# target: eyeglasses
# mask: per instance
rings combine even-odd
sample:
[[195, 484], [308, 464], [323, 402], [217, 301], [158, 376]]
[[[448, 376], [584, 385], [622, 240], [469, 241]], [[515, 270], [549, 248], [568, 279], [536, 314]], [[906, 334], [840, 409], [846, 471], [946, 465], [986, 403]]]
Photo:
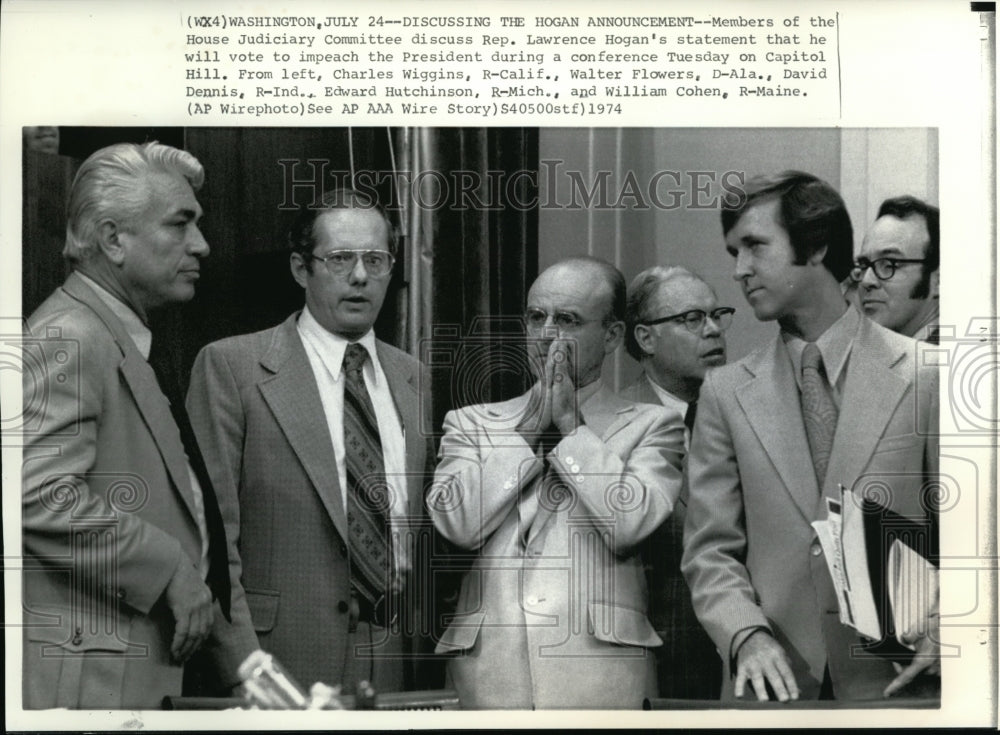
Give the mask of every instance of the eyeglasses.
[[702, 310], [690, 310], [677, 314], [663, 317], [653, 320], [644, 321], [639, 323], [651, 326], [670, 321], [682, 324], [692, 333], [698, 333], [703, 329], [706, 319], [710, 318], [718, 325], [719, 329], [724, 331], [731, 325], [735, 311], [734, 307], [721, 307], [707, 313]]
[[891, 279], [901, 264], [912, 264], [925, 263], [926, 259], [879, 258], [872, 261], [866, 258], [858, 258], [855, 262], [850, 274], [852, 280], [859, 283], [863, 278], [868, 268], [872, 268], [875, 275], [879, 280], [886, 281]]
[[[552, 316], [552, 323], [558, 330], [563, 332], [576, 330], [585, 324], [600, 320], [598, 319], [582, 319], [574, 314], [562, 311], [557, 311]], [[525, 322], [529, 330], [540, 331], [545, 327], [549, 317], [548, 313], [539, 309], [528, 309], [525, 314]]]
[[394, 264], [394, 256], [387, 251], [379, 250], [368, 250], [340, 249], [328, 253], [324, 256], [305, 254], [310, 259], [323, 262], [328, 272], [334, 275], [343, 275], [354, 271], [359, 255], [368, 275], [376, 277], [383, 276], [390, 272]]

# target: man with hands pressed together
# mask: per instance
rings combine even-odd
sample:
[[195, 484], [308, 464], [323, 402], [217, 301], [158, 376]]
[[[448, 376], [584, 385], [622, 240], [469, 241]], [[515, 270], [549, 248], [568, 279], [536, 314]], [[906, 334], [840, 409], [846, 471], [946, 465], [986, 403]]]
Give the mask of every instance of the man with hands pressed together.
[[852, 228], [842, 199], [828, 184], [808, 174], [790, 172], [749, 181], [740, 200], [722, 208], [726, 247], [734, 260], [734, 276], [759, 321], [777, 321], [782, 329], [775, 339], [739, 362], [710, 371], [702, 387], [688, 466], [690, 491], [682, 567], [690, 584], [696, 613], [721, 652], [729, 677], [724, 677], [724, 698], [752, 693], [759, 699], [876, 699], [896, 693], [918, 674], [938, 669], [935, 620], [918, 620], [900, 635], [917, 650], [906, 669], [865, 649], [871, 644], [839, 620], [838, 604], [822, 549], [811, 522], [827, 518], [825, 498], [840, 498], [840, 486], [863, 494], [867, 488], [884, 488], [889, 510], [924, 523], [933, 512], [926, 493], [937, 473], [937, 377], [933, 367], [916, 363], [917, 343], [867, 320], [845, 302], [839, 285], [852, 267]]
[[684, 434], [681, 414], [660, 407], [632, 403], [614, 395], [601, 381], [603, 361], [622, 343], [626, 285], [619, 271], [601, 260], [580, 257], [562, 261], [543, 272], [529, 290], [526, 318], [528, 360], [537, 381], [526, 394], [505, 402], [468, 406], [447, 414], [435, 482], [428, 498], [429, 513], [440, 532], [460, 547], [477, 553], [472, 567], [465, 575], [455, 616], [438, 645], [437, 652], [454, 654], [448, 670], [465, 708], [639, 708], [645, 696], [655, 696], [655, 660], [647, 649], [661, 644], [647, 617], [647, 590], [638, 545], [672, 512], [680, 490]]

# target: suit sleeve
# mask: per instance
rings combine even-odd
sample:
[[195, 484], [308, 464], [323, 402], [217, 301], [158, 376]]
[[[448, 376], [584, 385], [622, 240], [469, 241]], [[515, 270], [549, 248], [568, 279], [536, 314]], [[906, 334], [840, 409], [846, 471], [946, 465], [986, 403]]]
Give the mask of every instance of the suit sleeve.
[[630, 553], [668, 518], [677, 503], [681, 491], [684, 429], [683, 420], [679, 413], [660, 407], [650, 407], [636, 416], [635, 421], [649, 421], [649, 426], [624, 458], [612, 449], [584, 423], [572, 434], [563, 438], [549, 454], [550, 461], [567, 487], [574, 493], [589, 513], [595, 517], [608, 519], [614, 532], [607, 537], [612, 551], [618, 554]]
[[245, 419], [238, 386], [226, 357], [216, 345], [209, 345], [199, 353], [193, 367], [186, 405], [216, 493], [227, 537], [231, 590], [231, 625], [217, 611], [212, 637], [206, 645], [207, 652], [215, 664], [225, 685], [237, 684], [237, 668], [250, 653], [260, 647], [253, 625], [242, 584], [242, 567], [238, 549], [240, 533], [240, 516], [238, 486], [241, 469]]
[[[111, 403], [131, 400], [121, 385], [118, 366], [123, 353], [101, 324], [97, 328], [70, 317], [54, 318], [33, 325], [33, 334], [25, 335], [24, 394], [24, 461], [22, 469], [22, 522], [24, 551], [45, 566], [52, 564], [64, 565], [69, 559], [77, 579], [86, 584], [101, 587], [145, 615], [162, 595], [185, 554], [178, 539], [132, 512], [122, 512], [131, 502], [141, 500], [143, 493], [173, 492], [170, 488], [141, 488], [133, 485], [134, 473], [125, 472], [131, 465], [125, 460], [120, 483], [95, 477], [100, 426]], [[106, 522], [109, 533], [87, 534], [87, 554], [76, 551], [74, 526], [97, 521]], [[113, 584], [104, 565], [97, 562], [102, 558], [114, 558], [116, 577]], [[49, 335], [49, 328], [59, 328], [58, 336]], [[137, 424], [134, 431], [146, 431], [145, 427]], [[105, 492], [95, 487], [99, 481]]]
[[756, 601], [756, 594], [745, 566], [747, 542], [743, 497], [738, 464], [729, 428], [722, 412], [713, 375], [710, 371], [701, 389], [696, 422], [688, 463], [689, 495], [685, 527], [682, 569], [691, 590], [693, 604], [698, 618], [720, 651], [731, 656], [733, 639], [741, 631], [751, 628], [771, 629], [764, 613]]
[[475, 419], [473, 408], [449, 412], [445, 417], [439, 464], [427, 502], [432, 522], [445, 538], [464, 549], [477, 549], [483, 545], [508, 515], [513, 511], [522, 491], [528, 488], [541, 469], [543, 464], [512, 426], [509, 431], [490, 430]]

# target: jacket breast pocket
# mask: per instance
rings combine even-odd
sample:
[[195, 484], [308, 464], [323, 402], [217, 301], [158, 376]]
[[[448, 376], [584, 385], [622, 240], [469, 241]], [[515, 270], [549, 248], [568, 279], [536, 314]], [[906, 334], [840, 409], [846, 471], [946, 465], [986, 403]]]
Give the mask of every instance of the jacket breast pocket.
[[280, 595], [279, 591], [245, 589], [246, 600], [250, 613], [254, 629], [258, 633], [269, 633], [276, 625], [279, 607]]
[[132, 617], [125, 613], [92, 614], [59, 607], [48, 607], [32, 610], [41, 616], [26, 626], [24, 636], [24, 704], [28, 709], [59, 708], [115, 709], [121, 706], [126, 661], [130, 657], [149, 656], [146, 646], [128, 643]]
[[662, 645], [663, 641], [656, 633], [645, 612], [602, 602], [590, 602], [588, 608], [590, 631], [598, 640], [618, 645], [649, 647], [656, 647]]

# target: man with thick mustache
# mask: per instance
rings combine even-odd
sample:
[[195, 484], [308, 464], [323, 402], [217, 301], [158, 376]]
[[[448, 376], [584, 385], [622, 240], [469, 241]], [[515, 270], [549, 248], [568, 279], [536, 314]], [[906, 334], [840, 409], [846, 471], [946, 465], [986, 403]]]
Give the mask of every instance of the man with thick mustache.
[[380, 693], [415, 688], [415, 630], [421, 630], [411, 577], [422, 510], [422, 480], [433, 457], [421, 430], [420, 411], [429, 410], [417, 359], [375, 338], [373, 326], [384, 300], [396, 254], [397, 235], [384, 210], [362, 192], [340, 189], [326, 193], [319, 207], [303, 208], [290, 234], [292, 276], [305, 292], [305, 308], [274, 328], [209, 344], [196, 358], [187, 403], [215, 482], [246, 594], [250, 617], [235, 621], [254, 644], [274, 655], [304, 687], [320, 680], [352, 694], [359, 682], [368, 680]]
[[682, 566], [691, 588], [695, 611], [722, 654], [725, 668], [723, 699], [743, 696], [749, 684], [758, 699], [877, 699], [898, 692], [920, 673], [938, 670], [936, 620], [912, 619], [913, 627], [896, 632], [917, 651], [900, 673], [851, 627], [840, 623], [839, 608], [822, 548], [811, 522], [827, 518], [826, 498], [840, 501], [840, 487], [865, 495], [874, 487], [890, 511], [919, 523], [932, 524], [938, 460], [936, 369], [919, 361], [919, 343], [875, 324], [846, 303], [840, 285], [852, 266], [852, 227], [842, 198], [826, 182], [806, 173], [792, 171], [748, 181], [742, 197], [723, 206], [722, 223], [726, 246], [734, 261], [734, 275], [758, 321], [777, 321], [781, 329], [774, 339], [742, 360], [710, 371], [702, 385], [688, 466], [689, 497]]
[[655, 662], [651, 649], [662, 643], [649, 622], [646, 583], [639, 548], [642, 541], [672, 513], [680, 491], [684, 428], [680, 412], [624, 400], [601, 383], [603, 361], [622, 344], [626, 290], [621, 272], [602, 260], [581, 257], [564, 260], [543, 271], [529, 290], [526, 317], [529, 358], [536, 382], [526, 394], [505, 402], [467, 406], [447, 414], [434, 486], [428, 496], [428, 510], [442, 535], [475, 557], [463, 580], [457, 611], [436, 650], [453, 655], [448, 668], [464, 708], [640, 708], [644, 697], [655, 696]]

